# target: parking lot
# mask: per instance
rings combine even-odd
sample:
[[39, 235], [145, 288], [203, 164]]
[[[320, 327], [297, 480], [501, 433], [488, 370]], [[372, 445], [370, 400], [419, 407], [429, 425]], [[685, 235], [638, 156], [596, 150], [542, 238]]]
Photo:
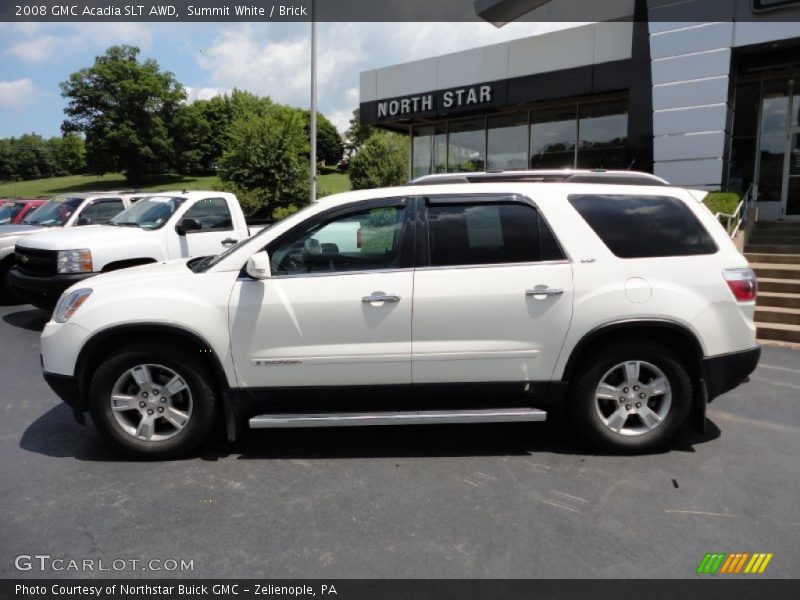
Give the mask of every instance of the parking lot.
[[110, 452], [90, 427], [79, 426], [40, 376], [38, 337], [44, 314], [27, 306], [0, 307], [1, 387], [0, 474], [0, 577], [92, 576], [93, 572], [16, 571], [13, 560], [20, 554], [43, 554], [70, 559], [192, 560], [192, 573], [95, 572], [94, 576], [291, 577], [496, 577], [613, 577], [680, 578], [692, 576], [706, 552], [774, 552], [766, 577], [798, 577], [800, 566], [800, 351], [765, 347], [760, 366], [749, 383], [715, 401], [709, 409], [710, 424], [704, 436], [687, 431], [669, 453], [637, 457], [599, 456], [573, 437], [568, 426], [558, 421], [530, 424], [252, 432], [233, 448], [216, 439], [186, 460], [158, 463], [131, 462]]

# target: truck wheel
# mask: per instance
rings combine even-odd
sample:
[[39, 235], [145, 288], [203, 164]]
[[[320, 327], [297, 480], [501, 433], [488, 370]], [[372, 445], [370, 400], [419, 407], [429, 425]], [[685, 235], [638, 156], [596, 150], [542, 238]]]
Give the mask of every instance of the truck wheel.
[[654, 451], [664, 446], [688, 420], [692, 402], [692, 382], [685, 368], [675, 354], [661, 344], [633, 340], [613, 344], [589, 356], [580, 366], [580, 372], [571, 391], [568, 408], [574, 424], [587, 440], [605, 450], [624, 453], [640, 453]]
[[99, 431], [116, 447], [126, 453], [139, 458], [154, 459], [173, 458], [190, 452], [206, 439], [214, 425], [216, 399], [214, 390], [205, 377], [203, 363], [181, 349], [151, 344], [142, 344], [125, 348], [113, 354], [100, 365], [91, 381], [89, 389], [89, 406], [93, 420]]
[[9, 272], [13, 264], [12, 260], [7, 259], [0, 264], [0, 302], [5, 305], [12, 305], [21, 304], [23, 301], [22, 297], [15, 291], [10, 282]]

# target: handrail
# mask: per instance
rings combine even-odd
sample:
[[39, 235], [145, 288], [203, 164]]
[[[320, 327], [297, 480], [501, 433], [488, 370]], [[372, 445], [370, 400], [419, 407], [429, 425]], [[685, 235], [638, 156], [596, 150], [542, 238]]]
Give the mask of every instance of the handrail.
[[[739, 231], [747, 224], [747, 216], [752, 204], [755, 202], [757, 195], [757, 184], [751, 183], [741, 200], [733, 214], [728, 214], [720, 212], [716, 213], [714, 217], [721, 221], [725, 220], [726, 231], [728, 232], [731, 238], [734, 238]], [[732, 222], [734, 224], [732, 232], [731, 227]]]

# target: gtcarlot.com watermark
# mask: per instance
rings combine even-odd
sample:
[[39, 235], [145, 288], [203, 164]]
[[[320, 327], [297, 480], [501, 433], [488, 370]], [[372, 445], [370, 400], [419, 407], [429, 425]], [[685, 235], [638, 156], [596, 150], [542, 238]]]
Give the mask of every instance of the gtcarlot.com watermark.
[[65, 571], [72, 572], [114, 572], [137, 571], [164, 572], [181, 572], [194, 571], [194, 564], [193, 559], [188, 560], [171, 558], [136, 559], [126, 558], [115, 558], [111, 559], [97, 558], [79, 558], [57, 557], [47, 554], [22, 554], [15, 557], [14, 564], [15, 568], [20, 571], [59, 572]]

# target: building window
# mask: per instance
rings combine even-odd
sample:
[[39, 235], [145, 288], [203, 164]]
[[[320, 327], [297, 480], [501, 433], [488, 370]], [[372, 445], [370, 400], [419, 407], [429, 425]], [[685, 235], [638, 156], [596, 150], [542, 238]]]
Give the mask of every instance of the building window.
[[731, 189], [743, 192], [752, 184], [755, 179], [756, 154], [758, 130], [759, 108], [761, 97], [761, 81], [737, 86], [735, 93], [735, 110], [734, 115], [727, 186]]
[[460, 172], [481, 171], [485, 170], [486, 123], [484, 118], [466, 120], [464, 121], [454, 121], [449, 124], [448, 137], [448, 171], [453, 172]]
[[510, 113], [412, 127], [412, 147], [411, 176], [417, 177], [433, 173], [493, 170], [585, 168], [623, 169], [630, 167], [632, 157], [628, 147], [628, 102], [626, 98], [585, 102], [573, 101], [561, 106], [532, 109], [528, 112]]
[[426, 126], [424, 127], [414, 127], [412, 134], [412, 155], [411, 176], [414, 178], [432, 173], [433, 140], [434, 126]]
[[446, 142], [446, 124], [415, 127], [412, 133], [412, 157], [411, 174], [413, 178], [432, 173], [441, 173], [446, 172], [447, 163], [446, 156], [447, 149]]
[[527, 113], [515, 114], [488, 118], [488, 154], [487, 159], [488, 169], [495, 170], [525, 169], [527, 164], [528, 148], [528, 117]]
[[579, 135], [578, 158], [577, 164], [579, 168], [597, 169], [626, 169], [630, 163], [627, 145], [627, 139], [628, 119], [626, 102], [615, 101], [601, 103], [581, 104], [579, 108], [579, 120], [578, 129]]
[[577, 125], [576, 112], [574, 106], [569, 107], [532, 111], [531, 116], [530, 143], [530, 168], [573, 168], [575, 164], [575, 151], [577, 135]]
[[780, 201], [781, 197], [789, 105], [789, 87], [787, 81], [771, 81], [764, 84], [761, 106], [761, 125], [759, 135], [759, 201]]

